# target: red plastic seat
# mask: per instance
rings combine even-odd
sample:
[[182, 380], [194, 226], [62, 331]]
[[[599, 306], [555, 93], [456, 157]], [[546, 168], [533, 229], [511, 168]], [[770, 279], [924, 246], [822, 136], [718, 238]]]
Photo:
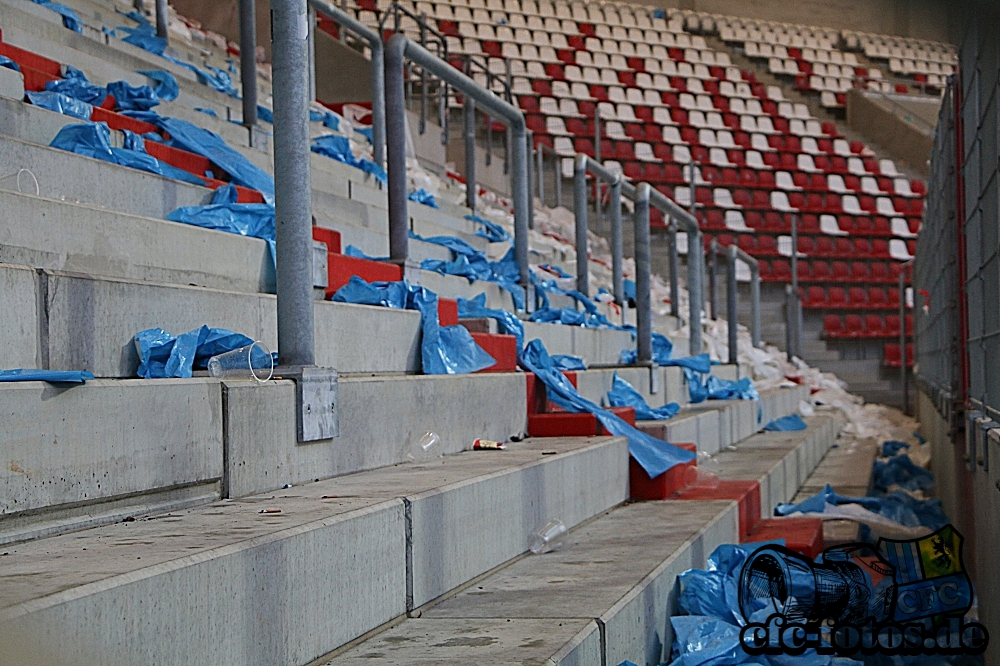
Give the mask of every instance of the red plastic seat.
[[902, 363], [902, 352], [899, 343], [887, 343], [884, 347], [884, 364], [889, 367], [900, 367]]
[[829, 255], [834, 253], [834, 240], [827, 236], [819, 236], [816, 240], [816, 248], [815, 250], [818, 255]]
[[825, 261], [813, 261], [813, 279], [818, 280], [829, 281], [834, 277], [829, 263]]
[[868, 295], [865, 289], [857, 287], [850, 287], [848, 290], [848, 303], [851, 307], [860, 308], [867, 306]]
[[838, 338], [844, 336], [844, 325], [839, 315], [824, 315], [824, 332], [828, 338]]
[[864, 336], [864, 330], [862, 316], [855, 314], [849, 314], [845, 316], [845, 334], [849, 337], [855, 338]]
[[900, 293], [898, 288], [889, 288], [887, 296], [887, 303], [890, 308], [894, 309], [898, 309], [900, 302]]
[[757, 243], [759, 253], [769, 255], [777, 254], [777, 248], [775, 238], [769, 235], [758, 236]]
[[797, 261], [797, 273], [800, 281], [810, 281], [812, 278], [811, 263], [801, 259]]
[[792, 276], [790, 263], [788, 261], [781, 259], [777, 259], [772, 262], [773, 275], [776, 280], [787, 281], [791, 281]]
[[883, 337], [885, 333], [885, 321], [881, 316], [869, 314], [865, 319], [866, 337]]
[[832, 263], [833, 279], [842, 282], [850, 279], [850, 272], [848, 264], [846, 261], [835, 261]]
[[805, 293], [804, 305], [811, 308], [820, 308], [825, 307], [828, 303], [828, 297], [823, 287], [817, 286], [809, 286]]
[[806, 254], [815, 254], [815, 246], [813, 237], [801, 236], [798, 239], [798, 252]]
[[762, 171], [757, 174], [757, 180], [759, 187], [770, 190], [772, 190], [776, 188], [775, 178], [773, 172], [769, 171]]
[[868, 263], [856, 261], [851, 263], [851, 280], [859, 282], [867, 282], [870, 278], [869, 268]]
[[889, 337], [898, 337], [900, 332], [900, 319], [898, 315], [887, 315], [885, 318], [885, 325], [883, 333]]
[[888, 304], [888, 297], [885, 290], [880, 287], [873, 287], [868, 289], [867, 295], [867, 299], [869, 307], [882, 308]]
[[889, 268], [887, 264], [883, 262], [875, 262], [870, 265], [870, 278], [872, 281], [885, 282], [889, 281]]
[[853, 244], [853, 249], [855, 254], [862, 257], [866, 257], [872, 254], [872, 250], [867, 238], [855, 238]]

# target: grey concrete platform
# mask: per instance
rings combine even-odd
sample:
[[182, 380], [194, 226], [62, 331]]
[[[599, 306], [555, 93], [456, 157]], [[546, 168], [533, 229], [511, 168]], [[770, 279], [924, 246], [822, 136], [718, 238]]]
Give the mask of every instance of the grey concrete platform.
[[[502, 664], [517, 663], [617, 664], [626, 658], [638, 663], [660, 663], [668, 658], [671, 639], [669, 617], [676, 609], [675, 575], [691, 567], [703, 566], [706, 557], [718, 544], [735, 541], [737, 533], [736, 503], [717, 501], [696, 503], [654, 502], [625, 505], [568, 533], [564, 548], [552, 553], [520, 559], [482, 579], [453, 596], [423, 610], [419, 620], [409, 620], [326, 662], [331, 665], [370, 663], [418, 664], [437, 663], [439, 655], [450, 663]], [[480, 648], [520, 639], [519, 649], [531, 651], [512, 660], [509, 654]], [[595, 622], [600, 634], [600, 654], [578, 652], [589, 640], [588, 622]], [[427, 645], [422, 637], [443, 632], [455, 638], [448, 645]], [[554, 650], [558, 641], [565, 641], [561, 651]], [[442, 649], [460, 646], [462, 652]], [[495, 635], [500, 625], [504, 638]]]
[[[552, 513], [574, 525], [621, 502], [627, 494], [626, 442], [616, 438], [580, 438], [573, 440], [524, 441], [503, 452], [469, 452], [421, 464], [411, 464], [299, 486], [275, 492], [4, 547], [0, 579], [0, 633], [34, 636], [73, 663], [90, 663], [92, 654], [106, 664], [131, 663], [304, 664], [403, 614], [412, 595], [439, 594], [527, 550], [527, 535]], [[621, 474], [608, 476], [609, 465], [622, 469]], [[581, 632], [583, 622], [565, 640]]]

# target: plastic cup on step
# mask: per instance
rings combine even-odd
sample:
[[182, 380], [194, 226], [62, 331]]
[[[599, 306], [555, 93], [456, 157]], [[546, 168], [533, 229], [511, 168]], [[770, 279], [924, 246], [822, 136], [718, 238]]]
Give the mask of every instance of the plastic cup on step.
[[713, 489], [719, 487], [719, 479], [718, 474], [721, 470], [721, 464], [709, 454], [705, 452], [698, 452], [696, 465], [687, 467], [684, 474], [684, 483], [685, 487], [701, 488]]
[[562, 538], [568, 531], [567, 527], [561, 520], [553, 519], [548, 522], [544, 527], [531, 535], [529, 541], [529, 548], [533, 554], [542, 554], [556, 550], [562, 546]]
[[407, 458], [413, 461], [424, 461], [441, 455], [439, 446], [441, 439], [439, 435], [433, 432], [429, 431], [424, 433], [407, 454]]
[[274, 363], [271, 353], [261, 342], [257, 341], [249, 345], [212, 357], [208, 360], [207, 367], [210, 376], [221, 379], [252, 379], [262, 383], [269, 381], [273, 374]]

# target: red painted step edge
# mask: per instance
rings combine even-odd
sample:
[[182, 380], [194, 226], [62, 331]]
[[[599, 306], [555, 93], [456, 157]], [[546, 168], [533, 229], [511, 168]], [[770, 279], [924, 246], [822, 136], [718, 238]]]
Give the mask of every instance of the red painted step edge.
[[62, 67], [60, 63], [27, 50], [2, 42], [2, 33], [0, 33], [0, 54], [7, 57], [16, 62], [22, 67], [26, 66], [32, 69], [57, 79], [62, 78]]
[[[550, 413], [530, 414], [528, 418], [528, 431], [530, 437], [585, 437], [599, 435], [610, 435], [599, 424], [595, 416], [589, 413], [563, 413]], [[634, 426], [635, 418], [634, 409], [630, 407], [616, 407], [609, 410]]]
[[450, 326], [459, 324], [458, 309], [458, 305], [457, 300], [445, 298], [438, 298], [438, 313], [439, 325], [444, 326]]
[[[92, 110], [91, 120], [95, 122], [105, 122], [112, 130], [127, 130], [132, 131], [138, 134], [144, 134], [150, 132], [157, 132], [157, 128], [150, 124], [114, 112], [96, 105]], [[148, 152], [155, 157], [162, 159], [148, 148], [153, 145], [161, 145], [154, 141], [147, 141], [146, 143]], [[204, 175], [204, 171], [199, 173], [193, 172], [197, 175]]]
[[326, 297], [328, 298], [334, 295], [338, 289], [348, 283], [351, 277], [356, 275], [368, 282], [383, 281], [397, 282], [403, 279], [402, 267], [394, 264], [351, 257], [331, 252], [328, 255], [328, 280], [329, 284], [326, 290]]
[[341, 235], [338, 231], [318, 226], [313, 226], [312, 231], [314, 240], [322, 242], [326, 244], [328, 253], [340, 254], [341, 250]]
[[692, 487], [684, 488], [676, 492], [671, 499], [686, 500], [732, 500], [737, 502], [739, 519], [739, 535], [741, 540], [746, 539], [761, 521], [761, 503], [759, 482], [751, 480], [720, 480], [718, 487], [714, 488]]
[[[503, 334], [471, 333], [472, 337], [479, 346], [498, 362], [493, 365], [478, 372], [517, 372], [517, 344], [515, 336]], [[439, 307], [439, 318], [441, 311]]]
[[813, 559], [823, 551], [824, 547], [822, 520], [818, 518], [771, 518], [762, 520], [754, 529], [748, 537], [740, 542], [746, 543], [751, 542], [784, 539], [786, 547], [800, 553], [808, 558]]
[[[650, 477], [648, 473], [630, 456], [629, 462], [630, 496], [632, 500], [662, 500], [667, 499], [684, 487], [684, 477], [686, 468], [696, 466], [696, 458], [688, 462], [679, 464], [654, 478]], [[672, 443], [677, 447], [696, 453], [698, 448], [695, 443]]]
[[[529, 415], [534, 414], [546, 413], [558, 409], [553, 406], [548, 405], [546, 394], [546, 390], [544, 384], [538, 381], [533, 373], [525, 373], [526, 383], [527, 405], [527, 412]], [[577, 387], [577, 376], [575, 372], [571, 371], [563, 371], [563, 375], [567, 378], [574, 387]]]

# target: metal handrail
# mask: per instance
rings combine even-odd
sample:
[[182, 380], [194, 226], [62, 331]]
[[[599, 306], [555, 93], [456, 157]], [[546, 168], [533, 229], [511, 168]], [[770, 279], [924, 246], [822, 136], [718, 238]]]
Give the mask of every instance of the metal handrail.
[[384, 46], [379, 34], [346, 12], [322, 0], [307, 0], [312, 8], [338, 23], [341, 27], [354, 33], [367, 42], [371, 49], [372, 77], [371, 83], [372, 105], [372, 127], [373, 161], [383, 167], [386, 162], [386, 130], [385, 97]]
[[760, 348], [760, 283], [759, 262], [734, 244], [722, 246], [713, 238], [710, 248], [714, 255], [724, 257], [728, 262], [727, 281], [727, 326], [729, 353], [729, 364], [738, 364], [738, 297], [736, 271], [736, 262], [741, 261], [748, 266], [751, 272], [751, 335], [753, 347]]
[[[406, 59], [428, 71], [473, 100], [492, 116], [505, 123], [512, 133], [512, 197], [514, 206], [515, 228], [514, 248], [520, 284], [527, 291], [530, 285], [528, 254], [529, 210], [531, 203], [529, 196], [527, 129], [523, 113], [518, 109], [403, 35], [396, 33], [386, 44], [385, 61], [387, 129], [387, 150], [390, 244], [390, 257], [394, 262], [404, 263], [408, 255], [408, 228], [405, 117], [405, 93], [403, 81], [403, 67]], [[476, 187], [475, 183], [467, 183], [467, 187]]]

